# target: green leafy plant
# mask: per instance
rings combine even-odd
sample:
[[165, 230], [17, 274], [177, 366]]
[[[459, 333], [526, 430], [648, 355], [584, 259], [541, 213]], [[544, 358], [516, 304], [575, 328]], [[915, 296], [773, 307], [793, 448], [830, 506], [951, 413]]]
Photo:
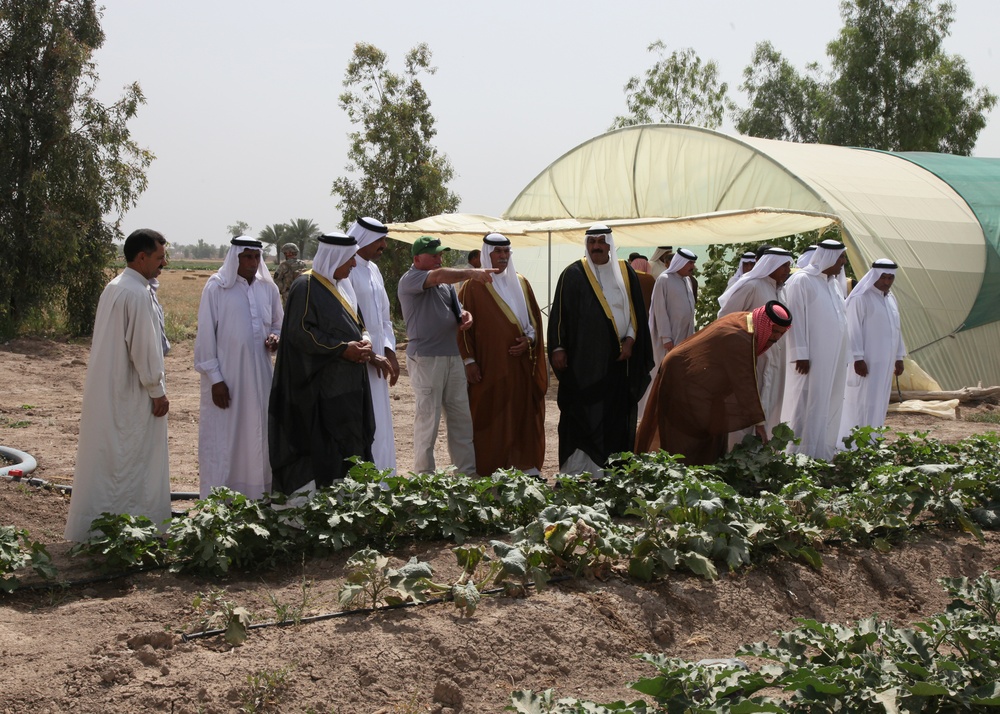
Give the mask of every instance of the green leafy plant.
[[179, 563], [179, 567], [219, 575], [226, 573], [232, 564], [238, 567], [258, 566], [270, 557], [270, 531], [262, 523], [264, 516], [261, 503], [229, 489], [217, 488], [206, 499], [198, 501], [191, 516], [173, 521], [168, 530], [168, 547]]
[[[556, 699], [552, 690], [514, 692], [508, 710], [533, 714], [612, 712], [643, 714], [675, 712], [856, 712], [885, 713], [980, 711], [1000, 706], [1000, 633], [995, 621], [1000, 605], [1000, 583], [985, 575], [976, 580], [944, 579], [945, 588], [957, 598], [947, 611], [904, 629], [870, 618], [848, 626], [802, 619], [795, 630], [777, 634], [776, 644], [758, 643], [741, 648], [737, 655], [751, 655], [767, 661], [754, 672], [739, 660], [691, 662], [659, 655], [642, 654], [637, 656], [657, 669], [657, 676], [639, 679], [631, 688], [653, 699], [653, 705], [643, 701], [602, 704], [573, 699]], [[783, 694], [781, 698], [765, 695], [765, 691]]]
[[[398, 569], [389, 567], [389, 558], [371, 549], [363, 549], [352, 555], [347, 562], [349, 572], [347, 580], [339, 595], [340, 605], [345, 609], [366, 607], [377, 608], [381, 602], [392, 607], [410, 601], [417, 603], [426, 601], [428, 594], [440, 595], [447, 591], [448, 587], [433, 583], [431, 566], [425, 562], [418, 562], [415, 557]], [[393, 595], [390, 591], [398, 593]]]
[[240, 645], [246, 640], [248, 629], [252, 621], [252, 615], [249, 610], [226, 599], [226, 592], [219, 590], [214, 590], [207, 594], [198, 594], [194, 599], [192, 605], [196, 612], [201, 613], [199, 624], [200, 629], [205, 630], [216, 628], [223, 629], [226, 642], [234, 646]]
[[9, 593], [14, 591], [20, 584], [19, 579], [13, 574], [16, 570], [29, 567], [38, 575], [46, 580], [53, 580], [57, 575], [57, 571], [44, 544], [31, 539], [27, 530], [8, 526], [0, 526], [0, 591]]
[[102, 567], [109, 571], [127, 570], [161, 562], [164, 556], [163, 543], [159, 530], [148, 517], [125, 514], [114, 514], [105, 512], [92, 522], [91, 531], [95, 533], [87, 540], [74, 546], [70, 551], [71, 556], [83, 554], [103, 559]]
[[289, 686], [288, 678], [289, 674], [288, 668], [281, 668], [276, 670], [261, 670], [247, 675], [246, 686], [239, 692], [240, 706], [239, 711], [243, 714], [255, 714], [280, 711], [281, 698]]
[[280, 623], [291, 622], [298, 625], [312, 604], [311, 588], [313, 583], [303, 574], [301, 579], [298, 602], [292, 603], [281, 602], [273, 592], [268, 591], [268, 597], [275, 611], [275, 620]]

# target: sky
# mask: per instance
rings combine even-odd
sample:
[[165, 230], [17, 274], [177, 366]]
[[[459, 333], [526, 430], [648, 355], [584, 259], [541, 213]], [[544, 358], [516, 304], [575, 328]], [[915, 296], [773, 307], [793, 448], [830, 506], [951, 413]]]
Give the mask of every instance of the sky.
[[[338, 103], [344, 73], [356, 42], [369, 42], [387, 53], [391, 70], [402, 73], [405, 53], [420, 42], [429, 44], [437, 74], [422, 77], [436, 122], [435, 146], [449, 157], [457, 174], [450, 187], [461, 197], [460, 212], [499, 216], [533, 178], [562, 154], [604, 131], [626, 109], [623, 87], [631, 76], [640, 75], [656, 60], [646, 47], [659, 38], [672, 50], [691, 47], [705, 60], [714, 58], [736, 104], [746, 104], [738, 88], [756, 42], [769, 41], [801, 72], [810, 61], [828, 67], [825, 48], [840, 30], [839, 0], [703, 0], [699, 4], [676, 1], [507, 0], [498, 3], [307, 0], [105, 0], [103, 19], [106, 42], [94, 57], [101, 80], [97, 96], [108, 104], [121, 96], [123, 86], [138, 81], [148, 101], [130, 125], [134, 139], [157, 156], [148, 171], [149, 187], [123, 221], [123, 232], [146, 226], [163, 232], [173, 244], [228, 243], [227, 226], [245, 220], [254, 236], [265, 226], [307, 217], [325, 231], [336, 230], [341, 217], [330, 189], [335, 178], [345, 175], [350, 123]], [[945, 50], [965, 57], [977, 82], [1000, 94], [1000, 48], [995, 30], [996, 0], [955, 0], [955, 20]], [[1000, 157], [1000, 109], [994, 109], [973, 153], [977, 156]], [[735, 133], [730, 119], [720, 130]]]

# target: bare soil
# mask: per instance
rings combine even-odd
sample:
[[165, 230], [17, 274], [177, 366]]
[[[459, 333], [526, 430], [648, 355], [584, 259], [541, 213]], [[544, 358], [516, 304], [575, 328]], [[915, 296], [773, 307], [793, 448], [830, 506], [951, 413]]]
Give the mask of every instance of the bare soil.
[[[311, 615], [337, 612], [347, 555], [288, 564], [284, 569], [211, 579], [157, 572], [51, 591], [23, 591], [0, 599], [0, 665], [5, 673], [0, 712], [229, 711], [331, 712], [501, 712], [512, 690], [555, 688], [559, 694], [603, 701], [638, 699], [625, 684], [653, 672], [631, 656], [641, 652], [661, 652], [688, 659], [730, 657], [741, 644], [768, 639], [775, 630], [792, 628], [797, 616], [845, 623], [876, 614], [900, 625], [943, 610], [948, 600], [936, 579], [945, 576], [974, 576], [1000, 565], [1000, 535], [989, 534], [984, 545], [967, 536], [947, 533], [927, 537], [884, 554], [833, 547], [824, 550], [822, 571], [780, 560], [710, 582], [681, 574], [648, 586], [614, 572], [606, 581], [584, 579], [560, 583], [522, 599], [484, 598], [475, 617], [463, 619], [449, 603], [253, 631], [243, 646], [231, 648], [219, 637], [183, 642], [179, 634], [201, 629], [195, 596], [218, 590], [261, 622], [275, 619], [273, 600]], [[0, 444], [31, 453], [40, 464], [34, 475], [51, 482], [71, 484], [89, 344], [22, 338], [0, 346]], [[96, 575], [82, 559], [70, 559], [62, 535], [69, 503], [65, 495], [0, 480], [0, 524], [18, 526], [48, 545], [64, 578], [82, 580]], [[198, 376], [192, 368], [192, 342], [182, 342], [167, 357], [171, 467], [174, 491], [197, 491]], [[951, 442], [995, 426], [916, 415], [893, 415], [889, 425], [902, 431], [925, 431]], [[412, 395], [405, 373], [392, 392], [400, 470], [412, 467]], [[432, 564], [441, 581], [458, 574], [448, 542], [414, 543], [393, 554], [397, 563], [415, 556]], [[548, 402], [546, 476], [556, 472], [555, 386]], [[443, 433], [437, 450], [439, 466], [448, 464]], [[988, 404], [964, 412], [991, 410]]]

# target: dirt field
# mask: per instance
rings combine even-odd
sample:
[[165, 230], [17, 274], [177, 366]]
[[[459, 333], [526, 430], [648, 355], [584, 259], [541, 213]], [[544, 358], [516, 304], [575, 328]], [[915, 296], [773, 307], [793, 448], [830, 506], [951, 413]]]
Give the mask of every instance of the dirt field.
[[[253, 631], [243, 647], [231, 648], [218, 638], [182, 643], [179, 634], [199, 629], [199, 616], [192, 604], [196, 595], [224, 589], [227, 599], [252, 611], [257, 622], [275, 619], [275, 601], [314, 614], [337, 612], [346, 556], [288, 564], [285, 569], [213, 580], [158, 572], [51, 592], [24, 592], [0, 599], [0, 663], [5, 673], [0, 712], [129, 711], [200, 712], [259, 711], [306, 712], [501, 712], [512, 690], [556, 688], [559, 694], [603, 701], [634, 700], [625, 683], [653, 672], [630, 656], [640, 652], [663, 652], [683, 658], [728, 657], [740, 646], [793, 626], [794, 616], [845, 622], [876, 614], [901, 624], [942, 610], [948, 601], [935, 579], [944, 576], [975, 576], [1000, 564], [1000, 537], [990, 533], [984, 546], [957, 534], [934, 537], [883, 554], [828, 548], [821, 572], [780, 561], [710, 583], [683, 574], [649, 586], [615, 574], [606, 582], [583, 580], [559, 584], [523, 599], [485, 598], [474, 618], [462, 618], [447, 604]], [[89, 345], [22, 338], [0, 346], [0, 444], [32, 453], [40, 464], [35, 475], [52, 482], [71, 483]], [[173, 490], [197, 491], [198, 376], [192, 368], [192, 342], [181, 342], [167, 358], [171, 465]], [[74, 580], [94, 575], [82, 563], [66, 558], [67, 545], [61, 539], [69, 501], [61, 495], [3, 481], [0, 485], [0, 524], [27, 528], [33, 537], [48, 544], [63, 575]], [[989, 425], [908, 415], [890, 417], [891, 426], [904, 431], [921, 430], [948, 441], [993, 428]], [[412, 395], [404, 372], [393, 398], [399, 465], [403, 472], [411, 467]], [[160, 292], [168, 312], [190, 310], [205, 279], [167, 272]], [[447, 542], [413, 544], [393, 555], [403, 561], [414, 555], [430, 562], [443, 581], [457, 570]], [[555, 472], [555, 387], [548, 403], [546, 476]], [[442, 435], [437, 452], [440, 466], [448, 463]]]

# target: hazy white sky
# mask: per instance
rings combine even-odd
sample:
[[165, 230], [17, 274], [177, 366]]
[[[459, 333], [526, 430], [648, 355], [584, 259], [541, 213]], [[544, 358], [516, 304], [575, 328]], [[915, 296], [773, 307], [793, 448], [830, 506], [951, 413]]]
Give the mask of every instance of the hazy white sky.
[[[703, 59], [715, 59], [738, 104], [745, 103], [737, 88], [755, 43], [769, 39], [798, 69], [815, 60], [826, 66], [825, 46], [840, 29], [839, 0], [703, 0], [698, 4], [673, 0], [610, 3], [587, 0], [507, 0], [498, 3], [301, 0], [104, 0], [105, 46], [96, 54], [102, 100], [112, 102], [125, 84], [138, 80], [148, 100], [131, 126], [135, 139], [158, 156], [149, 171], [149, 188], [123, 222], [125, 233], [142, 226], [160, 229], [175, 244], [228, 242], [226, 227], [239, 219], [249, 223], [255, 235], [266, 225], [304, 217], [331, 231], [340, 219], [329, 187], [345, 170], [349, 122], [338, 104], [344, 72], [356, 41], [371, 42], [388, 54], [393, 71], [401, 71], [404, 52], [422, 41], [429, 44], [438, 73], [423, 80], [437, 121], [436, 146], [450, 157], [458, 176], [451, 186], [462, 198], [460, 211], [498, 216], [533, 177], [562, 154], [606, 129], [625, 108], [623, 86], [631, 75], [640, 75], [655, 59], [645, 48], [659, 38], [672, 50], [691, 46]], [[1000, 63], [995, 55], [996, 0], [956, 0], [956, 19], [946, 48], [965, 57], [978, 83], [1000, 94]], [[995, 109], [974, 154], [1000, 158], [1000, 113]]]

